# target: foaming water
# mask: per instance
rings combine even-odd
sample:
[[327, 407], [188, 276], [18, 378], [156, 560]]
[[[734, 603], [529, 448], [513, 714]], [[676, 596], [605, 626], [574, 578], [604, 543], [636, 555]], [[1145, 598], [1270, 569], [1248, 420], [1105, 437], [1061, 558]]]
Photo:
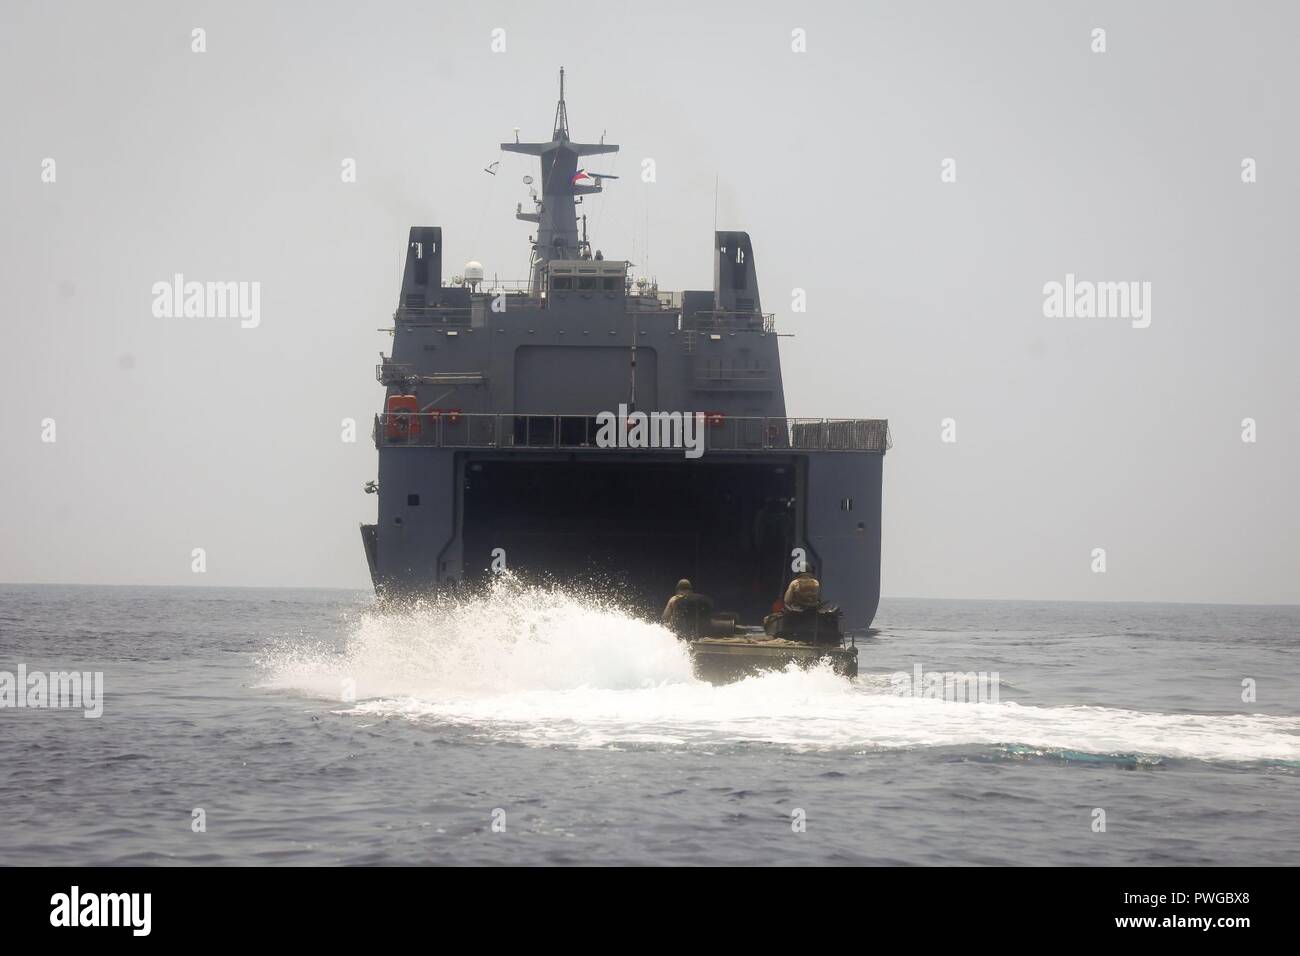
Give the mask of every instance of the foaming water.
[[1015, 703], [956, 703], [899, 695], [896, 682], [884, 674], [847, 681], [824, 669], [789, 669], [718, 687], [695, 679], [685, 648], [664, 628], [634, 619], [615, 606], [552, 587], [527, 586], [502, 577], [484, 597], [419, 604], [398, 612], [362, 612], [342, 653], [282, 646], [264, 659], [268, 687], [337, 701], [344, 687], [354, 689], [356, 700], [339, 711], [356, 717], [401, 718], [462, 727], [485, 738], [533, 745], [587, 748], [649, 746], [718, 748], [739, 744], [766, 744], [811, 751], [863, 751], [974, 745], [1065, 754], [1138, 755], [1218, 761], [1300, 762], [1300, 718], [1257, 715], [1164, 714], [1093, 706], [1034, 706]]
[[[681, 647], [668, 634], [597, 600], [503, 582], [484, 598], [379, 614], [369, 593], [351, 591], [0, 585], [0, 670], [103, 670], [107, 689], [103, 719], [87, 722], [75, 711], [28, 708], [0, 713], [0, 839], [6, 862], [21, 865], [511, 864], [747, 865], [843, 863], [977, 865], [1297, 865], [1300, 681], [1295, 665], [1300, 608], [885, 600], [878, 616], [879, 635], [860, 649], [865, 675], [853, 683], [819, 671], [774, 673], [722, 688], [696, 682]], [[1002, 704], [962, 704], [904, 697], [919, 663], [927, 674], [997, 671]], [[175, 825], [178, 801], [220, 808], [204, 840]], [[1089, 811], [1101, 805], [1122, 815], [1120, 839], [1093, 836]], [[789, 813], [803, 807], [816, 824], [791, 841]], [[489, 813], [508, 811], [511, 835], [488, 833]], [[1258, 702], [1242, 704], [1243, 675], [1258, 676]], [[344, 680], [355, 681], [358, 698], [346, 703]]]
[[353, 681], [356, 699], [403, 697], [432, 701], [451, 699], [487, 699], [539, 691], [558, 692], [584, 687], [620, 690], [693, 680], [690, 660], [683, 646], [665, 629], [633, 618], [618, 607], [593, 596], [574, 596], [554, 587], [525, 585], [502, 575], [484, 596], [465, 599], [447, 597], [417, 603], [399, 610], [369, 610], [361, 613], [342, 653], [284, 645], [262, 659], [270, 674], [269, 686], [338, 699], [343, 681]]

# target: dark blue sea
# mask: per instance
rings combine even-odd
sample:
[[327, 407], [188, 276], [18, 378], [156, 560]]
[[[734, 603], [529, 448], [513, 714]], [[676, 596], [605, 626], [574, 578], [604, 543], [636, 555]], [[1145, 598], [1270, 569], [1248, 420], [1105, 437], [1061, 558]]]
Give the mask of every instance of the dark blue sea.
[[[885, 600], [877, 619], [878, 633], [860, 644], [862, 675], [852, 682], [823, 671], [775, 673], [718, 688], [696, 681], [682, 647], [667, 633], [596, 599], [507, 583], [478, 600], [381, 613], [368, 593], [321, 590], [0, 585], [0, 673], [102, 672], [101, 715], [73, 706], [0, 707], [0, 864], [842, 864], [1295, 865], [1300, 863], [1300, 607]], [[918, 693], [917, 666], [924, 675], [985, 674], [991, 691], [983, 699], [956, 701]]]

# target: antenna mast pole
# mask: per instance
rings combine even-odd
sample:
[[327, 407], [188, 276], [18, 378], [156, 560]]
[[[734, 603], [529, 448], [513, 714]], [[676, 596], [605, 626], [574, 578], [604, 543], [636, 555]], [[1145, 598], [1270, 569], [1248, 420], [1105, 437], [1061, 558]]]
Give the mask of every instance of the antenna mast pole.
[[[577, 259], [580, 253], [580, 238], [576, 213], [576, 202], [579, 197], [602, 192], [601, 177], [591, 177], [578, 167], [579, 157], [615, 153], [619, 147], [613, 144], [572, 142], [570, 138], [565, 91], [565, 70], [560, 70], [560, 97], [556, 106], [552, 139], [547, 142], [517, 142], [500, 144], [503, 151], [539, 157], [541, 169], [541, 197], [532, 212], [517, 212], [515, 218], [538, 225], [530, 269], [531, 286], [534, 296], [542, 293], [548, 263], [555, 259]], [[594, 184], [580, 184], [578, 180], [595, 178]]]

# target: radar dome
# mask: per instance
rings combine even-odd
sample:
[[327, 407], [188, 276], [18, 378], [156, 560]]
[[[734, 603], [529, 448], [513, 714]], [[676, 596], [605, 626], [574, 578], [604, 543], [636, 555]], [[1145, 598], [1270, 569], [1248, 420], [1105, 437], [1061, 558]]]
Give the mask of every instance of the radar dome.
[[471, 260], [465, 266], [463, 271], [465, 280], [472, 283], [481, 282], [484, 277], [484, 269], [481, 263], [477, 261]]

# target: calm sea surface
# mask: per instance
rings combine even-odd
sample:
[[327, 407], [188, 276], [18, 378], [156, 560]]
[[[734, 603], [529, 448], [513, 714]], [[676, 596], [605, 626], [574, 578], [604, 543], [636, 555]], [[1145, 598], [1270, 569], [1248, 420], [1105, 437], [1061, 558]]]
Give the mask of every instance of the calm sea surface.
[[[0, 672], [101, 671], [104, 679], [103, 716], [87, 720], [80, 709], [0, 708], [0, 864], [666, 864], [1300, 864], [1300, 607], [1272, 607], [885, 600], [878, 617], [879, 634], [860, 646], [862, 676], [852, 683], [823, 672], [777, 673], [720, 688], [697, 682], [679, 645], [665, 632], [589, 600], [509, 585], [471, 603], [379, 614], [367, 594], [346, 591], [2, 585], [0, 589]], [[949, 702], [908, 694], [916, 665], [926, 674], [987, 671], [998, 702]]]

